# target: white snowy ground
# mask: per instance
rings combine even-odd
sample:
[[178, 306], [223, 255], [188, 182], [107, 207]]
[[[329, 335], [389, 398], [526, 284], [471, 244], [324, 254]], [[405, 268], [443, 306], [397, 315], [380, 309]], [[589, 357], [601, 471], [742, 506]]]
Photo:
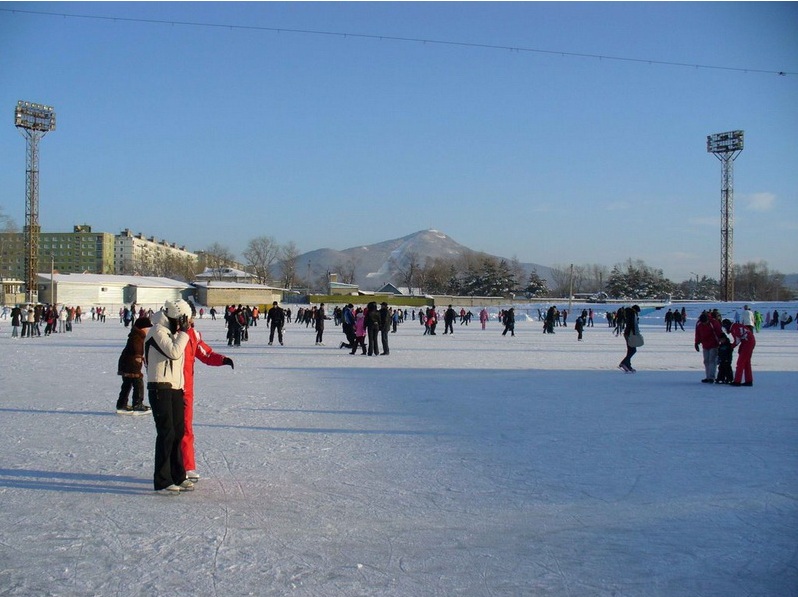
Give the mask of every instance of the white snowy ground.
[[115, 415], [114, 405], [120, 382], [115, 366], [127, 332], [116, 320], [76, 324], [74, 333], [12, 341], [7, 320], [0, 322], [0, 422], [0, 595], [95, 595], [532, 596], [798, 596], [798, 331], [762, 330], [754, 356], [755, 384], [751, 389], [704, 385], [701, 358], [693, 349], [692, 327], [700, 307], [692, 305], [687, 332], [664, 333], [661, 311], [642, 319], [646, 343], [634, 360], [638, 374], [623, 374], [616, 368], [625, 348], [599, 320], [578, 344], [572, 326], [544, 336], [538, 322], [518, 321], [515, 337], [501, 337], [499, 324], [456, 326], [455, 335], [424, 337], [418, 322], [407, 322], [392, 336], [390, 357], [351, 356], [337, 347], [343, 335], [329, 321], [324, 347], [315, 347], [313, 330], [289, 323], [284, 347], [266, 347], [266, 326], [253, 327], [250, 341], [239, 349], [227, 349], [222, 321], [199, 320], [206, 341], [235, 360], [235, 370], [197, 365], [196, 442], [201, 480], [195, 492], [169, 497], [151, 491], [154, 432], [152, 418]]

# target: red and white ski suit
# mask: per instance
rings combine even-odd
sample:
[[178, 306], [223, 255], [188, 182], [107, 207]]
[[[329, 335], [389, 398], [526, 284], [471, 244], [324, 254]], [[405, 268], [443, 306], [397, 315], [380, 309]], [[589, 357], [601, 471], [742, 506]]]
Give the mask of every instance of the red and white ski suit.
[[194, 373], [195, 358], [210, 366], [220, 366], [224, 365], [225, 356], [215, 352], [202, 340], [201, 334], [192, 327], [188, 331], [189, 341], [185, 348], [184, 369], [184, 401], [185, 405], [184, 432], [180, 447], [184, 466], [187, 471], [196, 470], [193, 425]]
[[733, 338], [733, 346], [739, 346], [734, 379], [734, 383], [738, 384], [742, 382], [744, 376], [747, 383], [753, 383], [751, 360], [756, 343], [753, 327], [739, 323], [735, 323], [730, 327], [730, 332]]

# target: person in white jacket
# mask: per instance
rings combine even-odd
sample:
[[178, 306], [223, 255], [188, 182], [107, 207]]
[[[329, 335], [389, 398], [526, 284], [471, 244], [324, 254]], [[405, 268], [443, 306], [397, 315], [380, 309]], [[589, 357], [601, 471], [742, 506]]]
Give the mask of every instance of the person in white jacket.
[[157, 432], [155, 450], [154, 490], [173, 495], [185, 491], [193, 490], [193, 483], [187, 480], [180, 447], [184, 431], [184, 379], [183, 372], [185, 348], [190, 339], [186, 331], [190, 325], [191, 308], [186, 301], [180, 299], [166, 302], [163, 310], [153, 315], [151, 319], [152, 323], [144, 342], [144, 358], [146, 363], [148, 396]]

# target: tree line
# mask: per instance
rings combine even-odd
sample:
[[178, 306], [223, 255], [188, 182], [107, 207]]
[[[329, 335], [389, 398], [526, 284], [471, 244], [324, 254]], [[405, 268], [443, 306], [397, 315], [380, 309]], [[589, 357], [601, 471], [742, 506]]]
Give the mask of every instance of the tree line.
[[[718, 300], [720, 289], [718, 280], [706, 276], [677, 283], [665, 277], [662, 270], [649, 266], [643, 261], [630, 259], [611, 268], [597, 264], [553, 266], [545, 279], [535, 269], [528, 273], [517, 259], [508, 260], [476, 252], [468, 252], [456, 256], [427, 258], [423, 260], [416, 252], [405, 255], [402, 261], [390, 263], [399, 286], [404, 286], [414, 293], [468, 296], [510, 296], [530, 298], [565, 297], [575, 294], [592, 294], [605, 293], [609, 299], [657, 299]], [[325, 288], [327, 281], [327, 272], [319, 273], [314, 281], [309, 266], [303, 277], [298, 266], [299, 250], [293, 241], [281, 245], [273, 237], [263, 235], [250, 240], [242, 254], [246, 263], [240, 264], [228, 247], [216, 242], [197, 252], [198, 260], [166, 254], [154, 256], [134, 265], [135, 274], [165, 277], [190, 282], [200, 273], [207, 270], [221, 281], [225, 269], [240, 266], [254, 278], [255, 283], [275, 285], [284, 288]], [[769, 268], [765, 261], [742, 263], [734, 266], [735, 299], [745, 301], [784, 301], [798, 298], [794, 290], [786, 286], [784, 274]], [[341, 282], [355, 283], [356, 263], [340, 263], [335, 266]], [[18, 232], [16, 224], [0, 209], [0, 232]], [[279, 277], [275, 279], [272, 274], [279, 269]], [[0, 254], [4, 251], [0, 237]]]

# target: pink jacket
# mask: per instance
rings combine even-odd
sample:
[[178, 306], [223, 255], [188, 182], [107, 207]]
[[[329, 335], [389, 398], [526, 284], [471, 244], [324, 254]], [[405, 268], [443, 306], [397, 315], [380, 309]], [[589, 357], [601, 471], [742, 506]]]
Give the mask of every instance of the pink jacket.
[[358, 337], [366, 337], [366, 328], [365, 317], [362, 312], [356, 315], [355, 326], [355, 335]]

